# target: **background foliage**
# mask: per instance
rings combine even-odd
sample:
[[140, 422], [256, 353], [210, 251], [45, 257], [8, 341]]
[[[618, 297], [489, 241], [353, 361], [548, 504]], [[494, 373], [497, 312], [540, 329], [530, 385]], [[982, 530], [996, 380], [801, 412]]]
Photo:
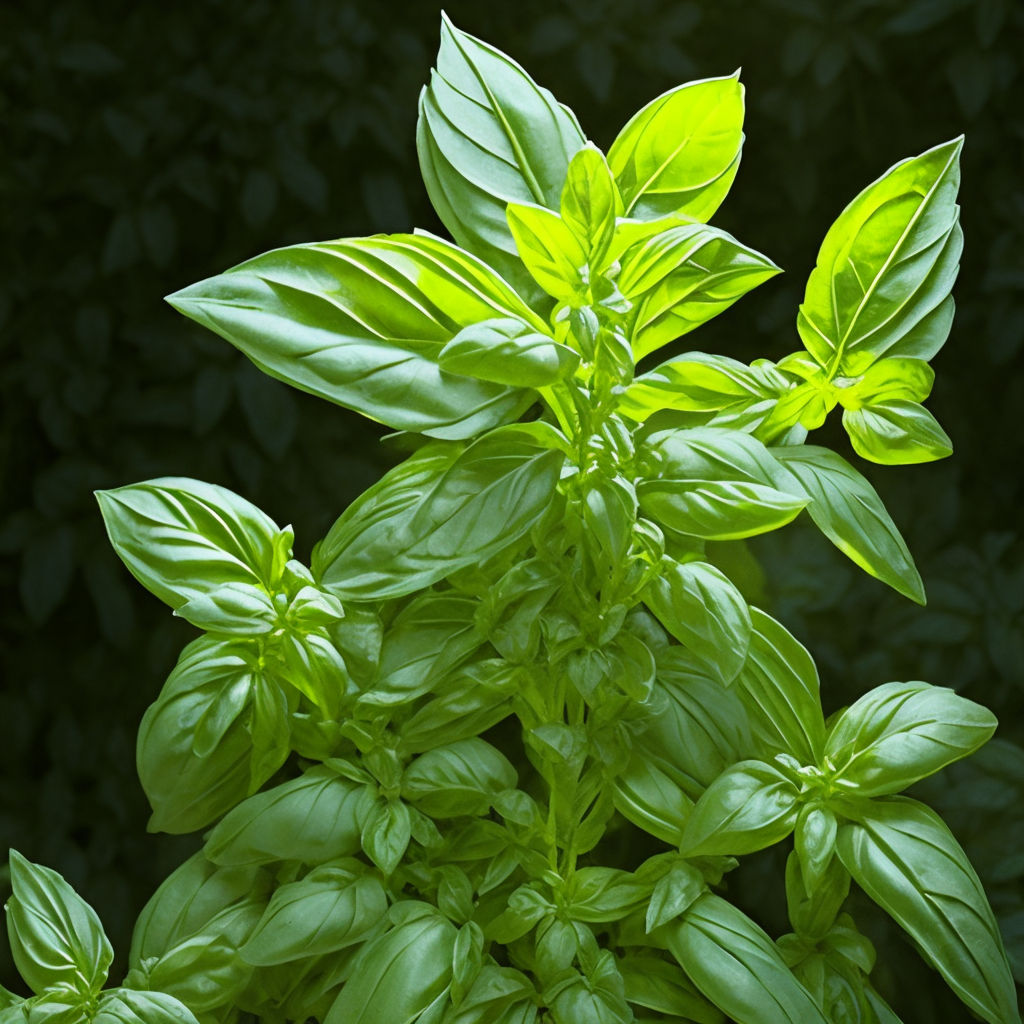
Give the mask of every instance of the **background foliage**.
[[[301, 558], [343, 507], [397, 457], [360, 418], [264, 378], [236, 351], [173, 313], [160, 296], [269, 248], [300, 241], [438, 226], [419, 180], [414, 151], [415, 100], [437, 48], [438, 9], [425, 1], [211, 0], [199, 6], [67, 0], [44, 7], [25, 1], [0, 9], [0, 121], [6, 128], [0, 183], [4, 272], [0, 285], [0, 723], [0, 841], [60, 870], [99, 910], [116, 948], [125, 951], [135, 914], [163, 876], [197, 845], [194, 840], [144, 834], [147, 808], [135, 775], [134, 738], [139, 718], [193, 632], [131, 582], [107, 544], [91, 490], [163, 475], [189, 475], [233, 488], [297, 531]], [[951, 687], [993, 708], [1003, 722], [996, 740], [978, 756], [928, 781], [926, 796], [951, 823], [990, 890], [1020, 981], [1024, 974], [1024, 562], [1016, 512], [1024, 498], [1023, 465], [1024, 224], [1022, 39], [1024, 8], [1013, 0], [781, 0], [696, 2], [523, 0], [508, 6], [451, 0], [447, 11], [460, 27], [495, 42], [574, 109], [602, 147], [634, 109], [681, 81], [745, 69], [748, 137], [739, 178], [717, 220], [789, 271], [692, 338], [689, 345], [742, 358], [778, 357], [794, 348], [794, 314], [821, 236], [847, 200], [893, 162], [965, 131], [961, 201], [966, 240], [953, 334], [939, 357], [931, 407], [957, 445], [952, 460], [893, 472], [857, 461], [882, 494], [918, 560], [931, 600], [921, 610], [841, 562], [822, 539], [797, 529], [750, 544], [754, 559], [735, 568], [749, 593], [809, 645], [821, 668], [826, 703], [838, 707], [878, 682], [916, 677]], [[865, 906], [857, 921], [877, 922], [881, 986], [908, 1023], [952, 1020], [950, 1005], [911, 950]], [[769, 850], [734, 875], [741, 902], [776, 934], [784, 930], [783, 909], [761, 906], [759, 872], [782, 872]]]

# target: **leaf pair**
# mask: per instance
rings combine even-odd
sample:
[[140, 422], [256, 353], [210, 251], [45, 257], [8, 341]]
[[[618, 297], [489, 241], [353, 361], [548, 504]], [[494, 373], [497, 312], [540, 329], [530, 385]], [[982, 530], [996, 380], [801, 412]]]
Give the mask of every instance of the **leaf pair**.
[[12, 849], [10, 857], [12, 895], [6, 905], [8, 933], [14, 962], [22, 977], [35, 995], [25, 1000], [18, 999], [0, 1010], [2, 1024], [30, 1024], [35, 1021], [58, 1020], [73, 1024], [95, 1021], [105, 1024], [197, 1024], [191, 1010], [170, 994], [121, 988], [102, 993], [114, 952], [95, 912], [54, 870], [30, 862]]

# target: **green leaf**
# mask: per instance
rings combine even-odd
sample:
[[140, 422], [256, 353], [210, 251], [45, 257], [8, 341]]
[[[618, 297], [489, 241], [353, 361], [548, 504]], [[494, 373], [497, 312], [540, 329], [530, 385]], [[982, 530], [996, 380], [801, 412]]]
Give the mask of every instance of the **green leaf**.
[[759, 609], [750, 607], [752, 630], [747, 658], [732, 687], [743, 703], [759, 750], [766, 759], [780, 753], [790, 754], [802, 764], [818, 763], [825, 740], [825, 725], [820, 700], [820, 686], [817, 671], [809, 653], [782, 625]]
[[390, 931], [366, 944], [357, 956], [350, 977], [324, 1019], [324, 1024], [411, 1024], [445, 992], [451, 981], [456, 929], [432, 907], [419, 903], [400, 903], [392, 910], [405, 910], [408, 917]]
[[714, 779], [730, 765], [744, 758], [752, 747], [748, 721], [743, 705], [732, 688], [725, 689], [719, 680], [697, 665], [684, 647], [669, 646], [658, 652], [655, 698], [663, 702], [647, 721], [647, 730], [643, 735], [643, 750], [694, 801]]
[[514, 968], [485, 965], [477, 976], [462, 1002], [445, 1019], [445, 1024], [521, 1024], [533, 1024], [537, 1015], [537, 1008], [534, 1002], [536, 994], [534, 986], [527, 976]]
[[412, 823], [409, 809], [401, 800], [379, 798], [366, 813], [362, 821], [361, 840], [363, 851], [385, 876], [393, 874], [407, 850], [412, 834]]
[[587, 264], [587, 253], [581, 241], [557, 212], [535, 204], [509, 203], [506, 216], [519, 256], [534, 279], [543, 290], [559, 302], [575, 307], [585, 304], [588, 289], [580, 270]]
[[992, 736], [997, 725], [996, 717], [986, 708], [957, 694], [950, 689], [921, 682], [893, 682], [872, 689], [838, 716], [829, 734], [825, 752], [843, 785], [854, 788], [858, 796], [875, 796], [896, 793], [916, 781], [977, 750]]
[[517, 785], [517, 773], [507, 758], [483, 739], [473, 738], [438, 747], [419, 756], [406, 769], [402, 784], [402, 795], [430, 817], [443, 818], [485, 814], [498, 794]]
[[279, 688], [259, 670], [260, 653], [251, 640], [204, 636], [187, 646], [155, 702], [145, 712], [137, 739], [137, 764], [140, 780], [153, 809], [149, 829], [177, 833], [191, 832], [208, 825], [265, 782], [281, 766], [289, 751], [286, 710], [274, 702], [284, 700]]
[[871, 484], [839, 455], [827, 449], [814, 446], [774, 448], [773, 453], [783, 466], [785, 473], [779, 477], [778, 486], [785, 487], [795, 484], [810, 500], [807, 510], [816, 525], [844, 554], [866, 571], [917, 603], [925, 604], [923, 584], [906, 544]]
[[902, 927], [966, 1006], [990, 1024], [1014, 1024], [1019, 1018], [1014, 984], [998, 928], [983, 888], [967, 857], [938, 815], [924, 805], [907, 798], [897, 797], [871, 803], [861, 820], [840, 825], [837, 843], [839, 857], [858, 885]]
[[619, 920], [643, 905], [650, 896], [650, 885], [629, 872], [609, 867], [592, 866], [580, 868], [574, 873], [566, 897], [569, 908], [568, 912], [571, 920], [591, 923], [601, 923]]
[[475, 616], [480, 602], [451, 592], [427, 592], [411, 600], [395, 618], [384, 636], [376, 679], [360, 698], [362, 704], [384, 706], [407, 703], [432, 690], [446, 675], [474, 652], [483, 642], [476, 629]]
[[620, 475], [609, 478], [603, 473], [595, 473], [584, 482], [583, 518], [586, 529], [585, 537], [595, 539], [597, 548], [603, 553], [609, 565], [617, 566], [625, 560], [631, 543], [638, 510], [635, 488], [629, 480]]
[[692, 865], [681, 862], [673, 866], [657, 883], [651, 896], [646, 914], [645, 927], [648, 933], [678, 917], [699, 897], [706, 887], [702, 874]]
[[618, 964], [624, 983], [626, 1000], [637, 1006], [690, 1021], [696, 1024], [726, 1024], [723, 1014], [699, 993], [679, 966], [649, 953], [629, 954], [620, 958]]
[[10, 882], [13, 894], [6, 903], [7, 927], [13, 961], [24, 980], [36, 994], [56, 988], [71, 987], [85, 998], [101, 989], [113, 958], [113, 951], [96, 913], [56, 871], [29, 861], [12, 849], [10, 853]]
[[570, 976], [550, 987], [545, 993], [545, 1001], [550, 1005], [553, 1024], [570, 1024], [577, 1021], [586, 1021], [591, 1024], [632, 1024], [635, 1018], [625, 999], [623, 982], [617, 968], [614, 953], [605, 949], [599, 955], [593, 968], [584, 974], [572, 970]]
[[664, 362], [652, 370], [635, 378], [619, 399], [618, 411], [641, 423], [654, 413], [664, 409], [688, 412], [726, 412], [736, 414], [743, 410], [768, 409], [790, 386], [785, 377], [768, 367], [752, 367], [726, 356], [696, 352], [689, 352]]
[[172, 995], [160, 992], [137, 992], [127, 988], [120, 988], [107, 993], [101, 998], [98, 1009], [92, 1020], [93, 1024], [198, 1024], [190, 1009]]
[[682, 480], [666, 477], [642, 480], [636, 488], [641, 510], [671, 529], [707, 540], [733, 540], [746, 538], [777, 529], [791, 522], [809, 503], [805, 496], [761, 484], [735, 481], [703, 480]]
[[816, 803], [807, 803], [802, 806], [795, 825], [794, 846], [796, 854], [799, 859], [801, 880], [808, 893], [814, 893], [821, 884], [833, 859], [838, 825], [836, 815], [826, 806], [821, 806]]
[[737, 171], [743, 139], [743, 88], [736, 72], [733, 76], [695, 81], [670, 90], [646, 105], [622, 129], [609, 151], [608, 161], [621, 191], [628, 216], [650, 219], [678, 212], [704, 222], [711, 217], [727, 193]]
[[175, 610], [175, 614], [201, 629], [217, 633], [246, 636], [265, 635], [273, 630], [278, 621], [278, 612], [266, 590], [247, 583], [228, 582], [207, 593], [197, 594]]
[[[253, 866], [223, 868], [210, 862], [202, 851], [198, 851], [168, 876], [145, 905], [135, 924], [129, 957], [131, 968], [139, 968], [144, 960], [159, 958], [183, 941], [205, 934], [210, 938], [223, 934], [244, 943], [252, 923], [259, 919], [263, 909], [268, 879], [262, 870]], [[255, 917], [247, 924], [255, 907]]]
[[509, 318], [496, 318], [465, 327], [439, 353], [439, 363], [445, 371], [509, 386], [537, 388], [549, 385], [572, 375], [579, 364], [579, 356], [569, 347], [554, 340], [551, 336], [520, 320]]
[[946, 300], [956, 276], [963, 241], [955, 201], [959, 183], [959, 158], [962, 136], [899, 163], [861, 193], [845, 209], [826, 234], [809, 280], [796, 325], [806, 348], [829, 374], [857, 375], [882, 354], [931, 358], [946, 338], [940, 330], [927, 338], [910, 337], [915, 328]]
[[785, 879], [788, 916], [797, 935], [811, 940], [815, 943], [828, 933], [848, 896], [850, 887], [850, 874], [839, 858], [834, 856], [830, 857], [824, 870], [814, 886], [808, 886], [801, 863], [801, 856], [795, 849], [787, 858]]
[[272, 588], [291, 552], [291, 527], [282, 530], [260, 510], [226, 488], [189, 479], [168, 477], [96, 493], [110, 541], [129, 570], [146, 588], [176, 609], [196, 597], [209, 596], [227, 583]]
[[797, 819], [800, 789], [773, 766], [749, 759], [732, 766], [715, 779], [697, 802], [688, 820], [681, 847], [688, 856], [717, 855], [739, 855], [755, 852], [781, 841], [792, 831]]
[[299, 860], [313, 865], [356, 853], [360, 847], [359, 808], [365, 797], [365, 788], [342, 777], [324, 764], [307, 769], [301, 776], [246, 799], [227, 815], [208, 835], [205, 854], [216, 864], [234, 866], [271, 863], [281, 860]]
[[325, 588], [343, 600], [376, 600], [400, 596], [424, 588], [468, 566], [483, 562], [519, 541], [542, 516], [553, 500], [564, 454], [552, 446], [560, 443], [561, 435], [545, 424], [532, 422], [493, 431], [457, 454], [429, 445], [387, 475], [352, 504], [314, 551], [313, 571]]
[[839, 402], [847, 409], [855, 409], [864, 405], [895, 400], [915, 402], [922, 402], [930, 395], [935, 377], [934, 371], [926, 361], [913, 358], [887, 357], [874, 362], [860, 378], [839, 378], [831, 382], [837, 387]]
[[612, 782], [612, 795], [615, 807], [626, 819], [656, 837], [674, 846], [678, 846], [693, 802], [677, 784], [645, 757], [634, 756], [625, 770], [616, 774]]
[[501, 278], [473, 256], [432, 235], [381, 235], [300, 245], [274, 250], [167, 297], [176, 309], [224, 337], [270, 376], [393, 427], [443, 438], [466, 438], [501, 423], [516, 419], [532, 399], [531, 394], [443, 372], [438, 362], [440, 351], [464, 328], [484, 320], [512, 317], [542, 332], [545, 326]]
[[702, 667], [728, 685], [737, 675], [746, 659], [751, 630], [750, 613], [746, 602], [731, 581], [715, 567], [703, 562], [681, 564], [666, 562], [661, 575], [643, 592], [643, 600], [667, 630], [688, 649]]
[[716, 895], [706, 892], [689, 908], [680, 921], [667, 926], [665, 933], [669, 949], [702, 993], [738, 1024], [829, 1024], [809, 994], [787, 968], [771, 939], [738, 909]]
[[880, 402], [873, 402], [858, 409], [844, 411], [842, 420], [856, 453], [869, 461], [889, 465], [919, 464], [948, 457], [953, 451], [951, 440], [929, 411], [917, 402], [897, 399]]
[[561, 194], [560, 211], [563, 222], [569, 227], [582, 244], [591, 273], [604, 269], [605, 258], [616, 229], [616, 218], [623, 214], [623, 204], [609, 166], [603, 154], [593, 143], [588, 142], [571, 159]]
[[420, 95], [417, 147], [421, 172], [434, 209], [459, 245], [481, 257], [530, 298], [538, 293], [518, 258], [504, 214], [508, 203], [534, 202], [556, 210], [572, 156], [584, 145], [585, 139], [573, 115], [546, 90], [538, 86], [517, 63], [493, 47], [459, 30], [443, 15], [437, 69]]
[[725, 310], [747, 292], [780, 272], [779, 268], [765, 256], [743, 245], [724, 231], [703, 224], [680, 224], [632, 245], [623, 255], [617, 284], [623, 295], [634, 304], [629, 316], [630, 338], [636, 360], [691, 331]]

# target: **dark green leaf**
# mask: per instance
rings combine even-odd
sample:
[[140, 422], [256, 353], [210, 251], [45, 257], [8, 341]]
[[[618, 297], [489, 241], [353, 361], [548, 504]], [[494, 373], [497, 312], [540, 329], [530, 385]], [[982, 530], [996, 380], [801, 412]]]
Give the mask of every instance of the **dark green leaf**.
[[515, 425], [491, 432], [453, 457], [449, 450], [429, 446], [387, 475], [349, 507], [314, 552], [313, 570], [326, 588], [344, 600], [397, 597], [425, 587], [467, 566], [480, 563], [519, 541], [547, 509], [553, 499], [564, 455], [553, 448], [562, 436], [544, 423]]
[[977, 750], [991, 737], [997, 725], [996, 717], [983, 706], [960, 696], [950, 689], [921, 682], [893, 683], [874, 688], [841, 713], [831, 728], [825, 752], [842, 784], [851, 787], [861, 797], [896, 793], [916, 781]]
[[667, 946], [701, 992], [738, 1024], [829, 1024], [820, 1009], [785, 965], [771, 939], [752, 921], [739, 910], [717, 895], [705, 893], [690, 907], [681, 920], [666, 927]]
[[272, 588], [291, 553], [291, 528], [281, 531], [273, 521], [253, 505], [225, 488], [189, 479], [168, 477], [96, 493], [111, 542], [129, 570], [143, 585], [175, 609], [198, 596], [209, 595], [227, 583]]
[[757, 851], [780, 841], [791, 832], [797, 820], [799, 788], [776, 768], [762, 762], [750, 760], [733, 765], [715, 779], [698, 801], [689, 817], [680, 848], [689, 856], [714, 855], [740, 855]]
[[839, 455], [827, 449], [813, 446], [774, 448], [773, 453], [787, 471], [778, 479], [781, 487], [796, 485], [810, 500], [807, 511], [821, 531], [845, 554], [863, 569], [919, 604], [925, 604], [923, 584], [903, 539], [871, 485]]
[[1016, 993], [1000, 934], [983, 888], [967, 857], [938, 815], [924, 805], [906, 798], [896, 797], [871, 803], [861, 820], [840, 825], [837, 843], [838, 856], [859, 886], [906, 930], [920, 949], [965, 1004], [989, 1024], [1012, 1024], [1019, 1019]]
[[6, 903], [7, 926], [12, 956], [21, 976], [35, 993], [67, 985], [87, 997], [102, 987], [113, 958], [113, 951], [96, 913], [57, 872], [27, 860], [14, 850], [10, 850], [10, 883], [14, 893]]
[[733, 680], [745, 661], [751, 633], [750, 613], [746, 602], [729, 579], [716, 568], [704, 562], [692, 562], [683, 564], [670, 563], [644, 593], [644, 601], [669, 632], [686, 647], [703, 668], [727, 684]]

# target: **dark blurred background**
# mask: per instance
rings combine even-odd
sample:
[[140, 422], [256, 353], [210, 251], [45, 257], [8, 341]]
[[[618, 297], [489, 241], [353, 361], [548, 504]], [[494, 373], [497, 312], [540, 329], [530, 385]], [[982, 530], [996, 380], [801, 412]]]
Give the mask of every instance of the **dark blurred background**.
[[[134, 735], [140, 717], [193, 631], [130, 579], [107, 544], [91, 491], [164, 475], [190, 475], [229, 486], [297, 529], [300, 557], [392, 458], [376, 442], [382, 431], [351, 414], [264, 378], [227, 344], [191, 325], [162, 302], [162, 295], [270, 248], [300, 241], [438, 226], [419, 180], [414, 147], [416, 97], [435, 55], [440, 10], [421, 0], [213, 0], [191, 5], [68, 0], [47, 4], [0, 3], [0, 247], [0, 731], [0, 842], [61, 871], [100, 911], [123, 964], [134, 916], [162, 877], [196, 846], [196, 840], [146, 835], [147, 808], [134, 771]], [[966, 241], [953, 334], [934, 364], [939, 376], [930, 406], [956, 442], [954, 457], [929, 467], [865, 467], [918, 558], [931, 601], [920, 610], [860, 573], [810, 531], [795, 528], [752, 547], [764, 573], [745, 571], [749, 590], [808, 644], [820, 664], [827, 712], [890, 679], [923, 678], [990, 705], [1002, 719], [998, 739], [982, 754], [918, 787], [949, 819], [991, 892], [1020, 981], [1024, 974], [1024, 573], [1019, 522], [1024, 398], [1024, 87], [1024, 6], [1017, 0], [683, 0], [528, 0], [491, 5], [449, 0], [454, 21], [509, 53], [577, 112], [586, 132], [604, 148], [636, 108], [683, 80], [742, 71], [748, 91], [747, 138], [740, 176], [716, 221], [787, 270], [680, 347], [777, 358], [797, 347], [794, 314], [822, 235], [848, 199], [895, 162], [965, 131], [962, 201]], [[960, 1020], [944, 987], [874, 910], [857, 904], [858, 919], [881, 947], [878, 983], [909, 1023]], [[736, 896], [776, 935], [786, 930], [781, 901], [765, 903], [758, 878], [779, 868], [769, 857], [736, 875]], [[18, 989], [3, 948], [0, 980]], [[849, 452], [841, 432], [827, 427], [824, 439]]]

